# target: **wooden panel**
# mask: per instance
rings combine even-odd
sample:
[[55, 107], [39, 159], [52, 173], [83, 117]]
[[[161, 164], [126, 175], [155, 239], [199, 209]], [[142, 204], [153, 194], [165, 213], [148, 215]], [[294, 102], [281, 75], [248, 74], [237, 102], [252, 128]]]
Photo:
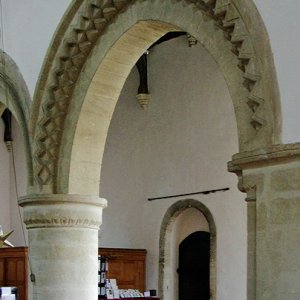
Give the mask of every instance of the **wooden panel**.
[[0, 285], [7, 286], [14, 286], [18, 288], [19, 300], [28, 300], [28, 292], [27, 285], [28, 287], [27, 279], [28, 275], [27, 266], [27, 248], [23, 247], [18, 247], [14, 248], [0, 248], [0, 274], [4, 273], [3, 277], [3, 281]]
[[12, 285], [14, 284], [21, 285], [19, 284], [24, 284], [25, 276], [25, 263], [24, 258], [19, 258], [7, 258], [6, 261], [6, 270], [7, 268], [6, 279], [7, 283]]
[[12, 286], [9, 284], [14, 284], [16, 282], [17, 274], [17, 259], [15, 258], [10, 258], [6, 259], [6, 281], [9, 287], [10, 286]]
[[145, 291], [145, 268], [146, 250], [142, 249], [127, 249], [105, 248], [100, 248], [98, 253], [103, 256], [108, 258], [108, 271], [107, 278], [113, 278], [117, 279], [117, 283], [120, 289], [137, 289], [141, 291]]
[[4, 262], [5, 264], [4, 258], [0, 258], [0, 286], [4, 286], [5, 284], [5, 267]]
[[107, 273], [108, 278], [117, 278], [118, 280], [118, 286], [123, 289], [135, 289], [133, 288], [139, 289], [136, 281], [137, 277], [136, 272], [137, 271], [136, 264], [135, 262], [121, 262], [117, 260], [109, 260], [109, 266], [108, 275]]
[[9, 286], [14, 286], [18, 288], [19, 299], [25, 299], [25, 281], [24, 283], [25, 277], [25, 263], [24, 258], [23, 258], [17, 257], [19, 258], [7, 258], [6, 261], [6, 268], [7, 272], [6, 279], [6, 285]]

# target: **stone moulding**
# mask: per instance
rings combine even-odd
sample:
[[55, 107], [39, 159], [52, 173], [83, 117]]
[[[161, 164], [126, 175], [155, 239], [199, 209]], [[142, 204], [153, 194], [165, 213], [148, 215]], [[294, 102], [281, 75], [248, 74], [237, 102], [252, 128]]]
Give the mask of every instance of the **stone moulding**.
[[[56, 37], [57, 49], [52, 57], [54, 63], [45, 67], [49, 72], [47, 79], [43, 78], [41, 85], [36, 94], [38, 98], [34, 110], [39, 112], [37, 120], [32, 122], [33, 126], [31, 130], [34, 134], [34, 173], [35, 183], [43, 192], [43, 187], [50, 187], [51, 192], [57, 192], [58, 168], [59, 156], [65, 121], [78, 79], [88, 57], [101, 36], [116, 19], [118, 15], [124, 13], [132, 5], [137, 2], [145, 2], [145, 0], [134, 1], [130, 0], [94, 0], [84, 1], [77, 1], [77, 12], [72, 14], [73, 18], [59, 43]], [[232, 53], [236, 56], [238, 69], [242, 77], [243, 86], [248, 92], [248, 98], [241, 103], [241, 108], [249, 117], [249, 132], [252, 132], [250, 139], [258, 138], [260, 131], [264, 128], [273, 126], [272, 113], [267, 116], [266, 100], [263, 94], [263, 87], [262, 76], [251, 37], [242, 17], [237, 8], [234, 0], [181, 0], [187, 5], [192, 5], [207, 17], [215, 22], [216, 27], [223, 32], [225, 38], [231, 46]], [[150, 9], [152, 1], [149, 1]]]
[[245, 152], [239, 153], [233, 156], [233, 160], [228, 163], [228, 170], [231, 172], [236, 172], [236, 170], [240, 170], [252, 168], [263, 167], [270, 165], [279, 164], [284, 162], [299, 161], [300, 157], [300, 143], [292, 143], [290, 144], [278, 144], [252, 151]]
[[27, 218], [23, 221], [26, 225], [27, 229], [33, 228], [54, 227], [75, 227], [86, 228], [99, 229], [102, 222], [101, 221], [86, 219], [77, 219], [65, 217], [62, 216], [58, 218]]
[[260, 185], [262, 181], [262, 178], [256, 178], [256, 182], [244, 175], [245, 170], [253, 169], [257, 169], [275, 165], [293, 162], [298, 162], [300, 158], [300, 143], [294, 143], [292, 144], [280, 144], [274, 145], [264, 148], [258, 149], [258, 150], [239, 153], [234, 155], [232, 161], [228, 162], [228, 171], [236, 174], [238, 178], [238, 187], [240, 191], [247, 194], [246, 199], [244, 199], [248, 202], [254, 202], [256, 201], [258, 185]]
[[39, 186], [53, 184], [54, 182], [58, 159], [60, 143], [65, 119], [71, 99], [74, 88], [80, 72], [86, 60], [96, 41], [112, 19], [117, 13], [128, 1], [124, 0], [118, 1], [86, 1], [82, 4], [70, 25], [70, 29], [66, 31], [65, 36], [53, 60], [55, 66], [50, 71], [54, 76], [48, 76], [44, 94], [38, 96], [44, 99], [41, 100], [39, 116], [34, 129], [36, 145], [35, 146], [34, 162], [35, 180]]
[[34, 228], [57, 227], [73, 227], [94, 229], [98, 230], [102, 222], [102, 210], [107, 206], [107, 202], [104, 198], [76, 195], [62, 195], [57, 194], [53, 195], [31, 195], [19, 198], [19, 205], [24, 208], [24, 222], [28, 229]]

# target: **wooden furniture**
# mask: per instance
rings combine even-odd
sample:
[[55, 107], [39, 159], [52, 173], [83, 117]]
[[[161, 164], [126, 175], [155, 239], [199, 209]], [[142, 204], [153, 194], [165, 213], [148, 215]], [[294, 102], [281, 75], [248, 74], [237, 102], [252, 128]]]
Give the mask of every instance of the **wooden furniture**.
[[105, 257], [98, 255], [98, 298], [101, 299], [106, 299], [106, 284], [108, 265], [108, 259]]
[[160, 300], [160, 298], [156, 297], [144, 297], [140, 298], [116, 298], [111, 300], [120, 300], [118, 299], [123, 300], [137, 300], [139, 299], [142, 300], [140, 299], [145, 300]]
[[28, 273], [28, 265], [27, 263], [28, 251], [27, 247], [17, 247], [13, 248], [0, 248], [0, 286], [6, 286], [17, 287], [18, 289], [19, 300], [28, 300], [28, 279], [27, 281]]
[[99, 254], [102, 256], [107, 257], [108, 261], [108, 269], [107, 278], [111, 279], [113, 278], [117, 279], [117, 284], [120, 289], [137, 289], [142, 292], [146, 291], [145, 290], [145, 279], [146, 257], [146, 250], [142, 249], [131, 249], [109, 248], [99, 248]]

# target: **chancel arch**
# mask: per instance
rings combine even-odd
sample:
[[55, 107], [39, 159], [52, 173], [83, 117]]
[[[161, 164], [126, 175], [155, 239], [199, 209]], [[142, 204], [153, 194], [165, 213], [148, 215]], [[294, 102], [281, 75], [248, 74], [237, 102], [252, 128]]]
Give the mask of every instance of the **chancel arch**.
[[[240, 151], [245, 151], [280, 142], [280, 115], [279, 98], [271, 52], [269, 44], [261, 41], [267, 38], [262, 21], [252, 24], [246, 16], [261, 20], [253, 4], [249, 1], [128, 1], [105, 1], [83, 2], [77, 11], [76, 18], [66, 21], [73, 25], [64, 32], [67, 38], [62, 40], [53, 59], [53, 66], [46, 65], [45, 70], [54, 75], [40, 82], [42, 90], [37, 89], [34, 110], [40, 112], [39, 116], [32, 121], [35, 140], [35, 174], [37, 190], [48, 192], [63, 193], [98, 194], [101, 160], [107, 132], [112, 113], [120, 91], [129, 72], [133, 65], [152, 43], [169, 31], [183, 30], [194, 36], [207, 49], [217, 62], [226, 80], [234, 105], [238, 127]], [[78, 179], [79, 170], [90, 170], [84, 180]], [[241, 6], [249, 8], [241, 10]], [[49, 145], [54, 140], [56, 144]], [[98, 113], [102, 118], [97, 118]]]

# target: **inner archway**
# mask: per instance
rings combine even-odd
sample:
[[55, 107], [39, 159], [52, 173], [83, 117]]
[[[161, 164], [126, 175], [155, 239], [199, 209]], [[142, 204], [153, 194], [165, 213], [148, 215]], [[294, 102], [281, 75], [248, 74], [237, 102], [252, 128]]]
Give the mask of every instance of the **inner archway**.
[[[160, 278], [159, 283], [160, 293], [163, 297], [163, 299], [178, 299], [180, 292], [177, 287], [179, 282], [174, 277], [174, 267], [177, 263], [179, 254], [176, 249], [187, 237], [196, 232], [207, 232], [210, 237], [210, 249], [208, 266], [209, 264], [209, 276], [208, 280], [210, 288], [210, 299], [216, 299], [217, 295], [216, 276], [217, 278], [216, 261], [216, 226], [213, 218], [207, 207], [200, 202], [195, 200], [183, 200], [175, 203], [170, 207], [166, 213], [162, 222], [160, 234], [160, 260], [159, 258]], [[191, 225], [187, 224], [193, 222]]]
[[[194, 197], [212, 210], [221, 229], [219, 237], [219, 258], [218, 262], [220, 271], [219, 282], [219, 299], [227, 299], [226, 290], [234, 290], [229, 299], [244, 299], [246, 288], [246, 238], [246, 220], [245, 205], [242, 194], [236, 189], [236, 178], [226, 171], [226, 164], [232, 153], [238, 151], [237, 133], [233, 108], [226, 84], [218, 67], [206, 50], [199, 44], [192, 48], [188, 47], [187, 37], [183, 36], [153, 47], [148, 54], [149, 72], [149, 84], [151, 99], [147, 110], [142, 110], [136, 100], [136, 95], [139, 82], [137, 70], [133, 68], [124, 86], [114, 112], [108, 133], [102, 165], [100, 196], [109, 199], [109, 204], [104, 213], [102, 229], [100, 233], [100, 247], [123, 247], [147, 249], [147, 288], [157, 289], [162, 280], [158, 278], [159, 252], [159, 235], [160, 225], [165, 213], [175, 202], [184, 197], [147, 201], [148, 198], [193, 192], [225, 187], [231, 187], [229, 192]], [[239, 262], [239, 267], [232, 271], [231, 256], [235, 249]], [[158, 294], [166, 300], [175, 298], [168, 293], [162, 295], [162, 288]], [[233, 280], [238, 272], [239, 281]], [[226, 232], [232, 232], [231, 237], [226, 236]]]

